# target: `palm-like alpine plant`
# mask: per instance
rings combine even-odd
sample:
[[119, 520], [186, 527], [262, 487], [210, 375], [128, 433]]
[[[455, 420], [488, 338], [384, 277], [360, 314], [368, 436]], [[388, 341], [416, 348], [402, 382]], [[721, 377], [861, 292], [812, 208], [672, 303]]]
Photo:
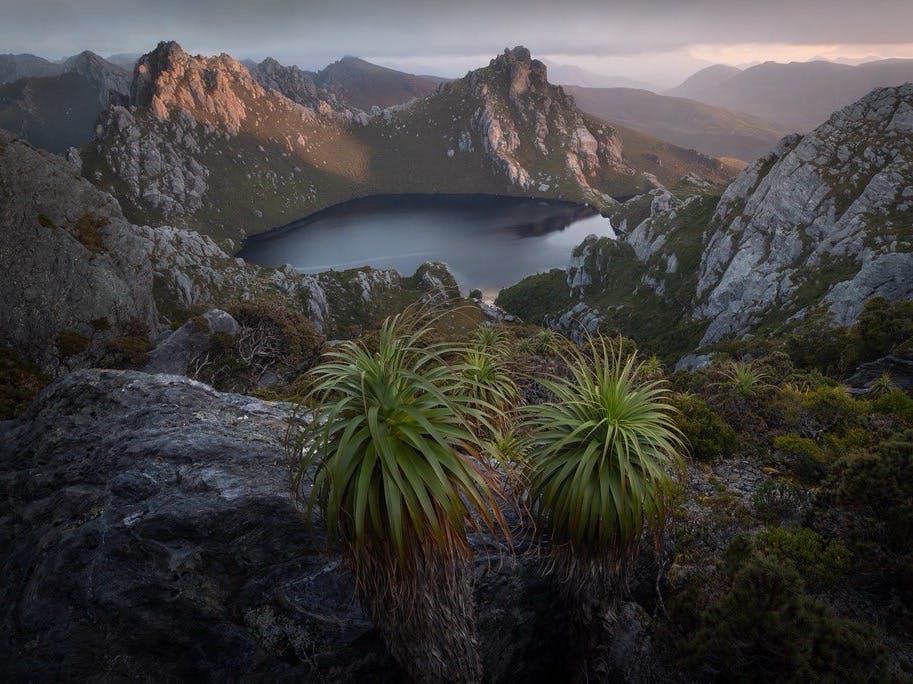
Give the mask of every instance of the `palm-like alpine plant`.
[[610, 606], [620, 597], [626, 569], [637, 554], [645, 529], [660, 539], [669, 508], [673, 471], [680, 467], [685, 444], [673, 420], [674, 410], [666, 401], [667, 390], [659, 381], [641, 380], [635, 356], [622, 357], [620, 342], [613, 344], [601, 338], [590, 339], [584, 350], [574, 349], [563, 352], [570, 376], [539, 381], [556, 397], [550, 402], [524, 408], [531, 441], [528, 466], [530, 508], [537, 514], [539, 531], [549, 539], [548, 567], [565, 586], [572, 601]]
[[[384, 321], [375, 353], [355, 341], [342, 344], [327, 354], [327, 361], [313, 372], [317, 379], [307, 401], [315, 407], [312, 425], [295, 443], [300, 460], [295, 487], [307, 498], [309, 511], [319, 505], [331, 537], [338, 538], [356, 579], [359, 596], [370, 617], [381, 630], [394, 656], [417, 681], [477, 681], [481, 675], [474, 634], [469, 534], [470, 530], [507, 531], [497, 500], [499, 493], [495, 473], [486, 468], [480, 441], [469, 426], [485, 423], [488, 407], [482, 409], [459, 375], [443, 358], [460, 358], [467, 350], [423, 343], [430, 326], [412, 326], [400, 316]], [[313, 487], [306, 493], [306, 478], [315, 463]]]
[[500, 429], [505, 427], [510, 418], [512, 408], [518, 404], [519, 392], [517, 385], [507, 372], [505, 358], [497, 347], [477, 347], [466, 349], [461, 355], [457, 367], [460, 377], [463, 393], [474, 401], [476, 405], [486, 418], [485, 424]]

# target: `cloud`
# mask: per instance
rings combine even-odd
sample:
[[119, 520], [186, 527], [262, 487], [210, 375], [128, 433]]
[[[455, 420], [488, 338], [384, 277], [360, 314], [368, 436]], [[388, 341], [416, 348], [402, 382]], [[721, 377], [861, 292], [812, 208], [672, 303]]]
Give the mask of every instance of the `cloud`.
[[549, 0], [303, 0], [77, 0], [0, 0], [0, 51], [37, 53], [59, 58], [88, 48], [103, 54], [147, 51], [162, 39], [176, 39], [191, 52], [227, 52], [240, 58], [273, 56], [312, 69], [345, 54], [368, 55], [385, 62], [437, 64], [451, 75], [463, 72], [480, 55], [492, 56], [507, 46], [524, 43], [536, 54], [563, 55], [580, 62], [599, 60], [638, 70], [638, 57], [646, 60], [639, 71], [667, 69], [679, 59], [681, 65], [737, 59], [746, 54], [761, 55], [767, 45], [779, 54], [799, 53], [799, 46], [820, 46], [867, 45], [870, 54], [884, 54], [877, 47], [908, 42], [913, 19], [913, 3], [909, 0], [723, 0]]

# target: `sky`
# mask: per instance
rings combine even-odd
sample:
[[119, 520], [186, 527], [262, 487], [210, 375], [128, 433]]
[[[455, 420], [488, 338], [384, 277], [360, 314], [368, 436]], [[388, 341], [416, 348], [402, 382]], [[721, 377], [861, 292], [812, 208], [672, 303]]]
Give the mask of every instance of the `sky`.
[[512, 0], [48, 0], [0, 0], [0, 53], [28, 52], [56, 59], [88, 49], [102, 55], [149, 52], [159, 40], [177, 40], [187, 52], [206, 54], [226, 52], [239, 59], [271, 57], [312, 70], [348, 54], [407, 71], [453, 77], [483, 65], [507, 46], [526, 45], [534, 56], [553, 64], [571, 65], [608, 75], [619, 75], [669, 88], [698, 69], [716, 62], [744, 66], [765, 61], [804, 61], [815, 58], [850, 61], [896, 57], [913, 58], [913, 0]]

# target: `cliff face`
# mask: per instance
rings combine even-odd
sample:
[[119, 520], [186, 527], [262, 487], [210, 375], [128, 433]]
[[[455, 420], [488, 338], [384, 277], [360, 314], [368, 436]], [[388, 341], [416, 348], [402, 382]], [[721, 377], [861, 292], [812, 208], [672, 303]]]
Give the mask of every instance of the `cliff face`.
[[153, 273], [150, 260], [153, 244], [124, 219], [112, 197], [95, 189], [61, 158], [36, 149], [4, 132], [0, 132], [0, 274], [4, 295], [0, 301], [0, 344], [15, 347], [49, 370], [56, 370], [61, 364], [86, 365], [104, 358], [107, 344], [121, 336], [132, 336], [138, 328], [154, 334], [159, 322], [152, 294]]
[[713, 218], [714, 226], [705, 244], [697, 282], [695, 315], [713, 319], [702, 342], [712, 342], [729, 333], [741, 333], [772, 315], [779, 317], [794, 314], [822, 300], [832, 309], [838, 324], [852, 321], [868, 298], [880, 295], [892, 300], [913, 294], [913, 85], [877, 90], [854, 104], [835, 113], [827, 122], [805, 137], [786, 137], [773, 153], [749, 166], [725, 191]]
[[252, 76], [263, 88], [276, 90], [292, 101], [307, 107], [318, 108], [321, 101], [313, 74], [293, 66], [284, 66], [274, 59], [268, 57], [250, 70]]
[[402, 192], [478, 192], [533, 195], [578, 200], [604, 209], [614, 204], [613, 195], [628, 195], [678, 177], [683, 168], [721, 181], [728, 171], [716, 160], [641, 136], [635, 139], [636, 153], [625, 153], [625, 133], [579, 114], [561, 88], [548, 83], [545, 67], [522, 48], [506, 51], [487, 66], [406, 105], [366, 114], [325, 103], [318, 89], [316, 106], [304, 72], [293, 73], [268, 62], [255, 67], [256, 78], [230, 56], [191, 57], [173, 43], [163, 43], [137, 63], [129, 108], [113, 108], [103, 117], [95, 143], [86, 153], [86, 175], [119, 197], [128, 216], [138, 221], [152, 219], [202, 231], [223, 243], [284, 223], [313, 211], [360, 195]]

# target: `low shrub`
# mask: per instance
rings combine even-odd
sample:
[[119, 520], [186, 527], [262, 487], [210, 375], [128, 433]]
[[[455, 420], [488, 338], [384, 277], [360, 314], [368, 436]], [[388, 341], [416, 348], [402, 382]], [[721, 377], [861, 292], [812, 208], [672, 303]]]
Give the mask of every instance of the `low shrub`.
[[913, 398], [901, 391], [896, 389], [892, 389], [880, 395], [871, 402], [872, 411], [879, 414], [893, 416], [907, 422], [913, 422]]
[[77, 240], [87, 249], [94, 253], [103, 253], [108, 251], [104, 241], [103, 229], [109, 224], [108, 218], [98, 217], [86, 211], [77, 221], [74, 226]]
[[778, 452], [777, 461], [788, 469], [798, 477], [806, 481], [819, 479], [826, 473], [828, 460], [823, 450], [814, 440], [794, 434], [776, 436], [773, 441], [774, 449]]
[[886, 676], [887, 666], [884, 650], [873, 630], [865, 625], [839, 617], [826, 605], [806, 595], [801, 577], [792, 565], [743, 549], [741, 554], [735, 554], [726, 588], [708, 591], [695, 601], [697, 614], [692, 618], [693, 626], [677, 644], [682, 665], [700, 680], [753, 682], [870, 681]]
[[149, 327], [144, 321], [130, 321], [122, 330], [123, 334], [114, 336], [105, 342], [106, 361], [116, 368], [128, 367], [133, 368], [145, 365], [147, 356], [152, 349], [152, 344], [149, 340]]
[[69, 329], [65, 329], [58, 332], [55, 338], [55, 343], [58, 353], [59, 358], [63, 361], [79, 355], [87, 351], [90, 345], [90, 339], [77, 331]]
[[697, 396], [678, 394], [672, 396], [671, 402], [678, 410], [674, 420], [689, 444], [691, 456], [699, 461], [711, 461], [731, 454], [738, 448], [738, 438], [733, 428], [708, 406], [707, 402]]
[[834, 583], [846, 569], [852, 554], [841, 540], [824, 541], [820, 535], [807, 527], [787, 528], [772, 526], [757, 536], [757, 545], [760, 552], [773, 560], [780, 562], [791, 562], [809, 587], [820, 587]]
[[768, 479], [756, 490], [752, 497], [752, 502], [756, 515], [762, 520], [769, 523], [798, 518], [802, 513], [808, 502], [808, 493], [801, 487], [788, 481], [779, 479]]
[[50, 381], [50, 377], [36, 365], [26, 360], [17, 352], [11, 349], [0, 347], [0, 420], [7, 420], [15, 418], [23, 412], [35, 397]]

